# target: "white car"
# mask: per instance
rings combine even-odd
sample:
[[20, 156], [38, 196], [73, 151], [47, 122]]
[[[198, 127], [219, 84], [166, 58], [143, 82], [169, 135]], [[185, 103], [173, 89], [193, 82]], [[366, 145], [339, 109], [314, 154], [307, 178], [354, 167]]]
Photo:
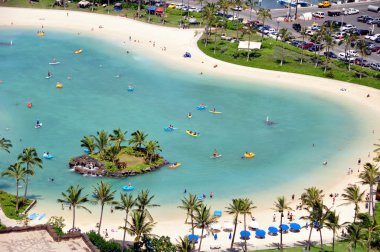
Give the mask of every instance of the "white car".
[[357, 51], [353, 50], [348, 50], [347, 53], [348, 56], [358, 57], [359, 56]]
[[340, 29], [342, 32], [349, 31], [357, 28], [356, 27], [356, 26], [349, 24], [346, 25], [341, 27]]
[[359, 12], [359, 10], [358, 9], [350, 8], [346, 10], [343, 10], [343, 14], [346, 15], [351, 15], [358, 14]]
[[353, 57], [347, 54], [347, 55], [343, 52], [342, 52], [338, 54], [338, 59], [345, 61], [348, 61], [353, 62], [355, 59], [355, 57]]
[[317, 11], [319, 12], [313, 12], [312, 15], [313, 17], [320, 18], [324, 18], [325, 17], [325, 13], [323, 12]]
[[273, 28], [269, 28], [269, 29], [263, 31], [264, 34], [267, 34], [276, 32], [277, 31]]
[[371, 36], [368, 35], [364, 37], [368, 39], [369, 39], [373, 41], [377, 39], [379, 36], [380, 38], [380, 34], [375, 34]]
[[242, 7], [236, 6], [232, 8], [231, 9], [231, 10], [236, 11], [241, 11], [244, 9]]
[[339, 39], [343, 39], [346, 33], [344, 32], [336, 32], [333, 36], [334, 38]]
[[279, 38], [280, 38], [277, 32], [271, 32], [267, 34], [267, 36], [274, 39]]

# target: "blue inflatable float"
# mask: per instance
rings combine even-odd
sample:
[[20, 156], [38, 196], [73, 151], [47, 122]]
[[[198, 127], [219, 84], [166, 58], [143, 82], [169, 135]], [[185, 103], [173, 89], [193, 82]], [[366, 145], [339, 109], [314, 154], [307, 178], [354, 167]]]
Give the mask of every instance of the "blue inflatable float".
[[125, 191], [133, 191], [134, 190], [134, 186], [128, 185], [127, 186], [123, 186], [122, 189]]
[[43, 156], [43, 158], [49, 160], [54, 158], [54, 156], [50, 154], [44, 153]]

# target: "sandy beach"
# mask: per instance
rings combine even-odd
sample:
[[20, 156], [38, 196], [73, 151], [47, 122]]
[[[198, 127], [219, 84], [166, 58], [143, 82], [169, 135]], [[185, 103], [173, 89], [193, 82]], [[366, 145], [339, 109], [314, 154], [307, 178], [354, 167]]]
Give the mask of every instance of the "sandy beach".
[[[380, 125], [380, 90], [348, 83], [315, 77], [250, 68], [219, 61], [203, 54], [197, 47], [197, 42], [202, 30], [170, 28], [152, 25], [120, 17], [69, 11], [44, 10], [9, 8], [0, 8], [0, 28], [30, 28], [34, 31], [44, 29], [45, 31], [54, 30], [61, 31], [105, 39], [116, 45], [128, 48], [130, 54], [142, 54], [155, 59], [174, 69], [179, 69], [199, 75], [224, 76], [233, 79], [263, 83], [271, 88], [284, 88], [293, 90], [297, 92], [308, 92], [337, 102], [355, 111], [362, 122], [360, 139], [352, 139], [352, 144], [344, 149], [344, 153], [340, 152], [333, 160], [329, 160], [329, 164], [339, 166], [340, 175], [335, 178], [334, 183], [319, 185], [314, 185], [311, 177], [316, 176], [325, 176], [320, 173], [310, 174], [310, 179], [298, 184], [303, 186], [278, 189], [275, 195], [280, 196], [284, 193], [294, 210], [299, 203], [297, 200], [306, 186], [316, 186], [325, 192], [325, 204], [338, 212], [342, 222], [353, 221], [354, 205], [340, 206], [343, 202], [339, 196], [334, 205], [331, 197], [327, 196], [331, 193], [341, 194], [348, 184], [358, 183], [357, 174], [363, 167], [356, 164], [359, 157], [363, 162], [372, 161], [373, 144], [379, 139]], [[151, 210], [157, 224], [153, 233], [159, 235], [169, 235], [174, 243], [178, 237], [189, 233], [189, 225], [184, 225], [185, 211], [175, 208], [168, 214], [162, 214], [158, 208]], [[270, 209], [276, 197], [275, 196], [254, 210], [254, 215], [261, 228], [266, 229], [270, 226], [278, 226], [280, 214], [276, 213], [276, 223], [273, 222], [274, 211]], [[104, 216], [102, 229], [108, 232], [109, 238], [122, 239], [122, 232], [117, 228], [122, 225], [123, 213], [116, 212]], [[81, 210], [77, 211], [77, 225], [84, 231], [94, 229], [99, 217], [99, 210], [97, 206], [90, 217], [87, 213]], [[59, 205], [49, 206], [42, 201], [38, 203], [33, 212], [45, 210], [48, 216], [54, 215], [63, 216], [66, 220], [69, 229], [73, 214], [69, 209], [61, 210]], [[222, 249], [228, 248], [230, 244], [229, 232], [220, 231], [216, 242], [211, 234], [205, 238], [202, 245], [203, 251], [209, 251], [212, 244], [220, 244]], [[257, 239], [253, 237], [247, 242], [251, 249], [275, 247], [279, 240], [279, 236], [268, 236], [264, 239]], [[307, 239], [309, 232], [303, 228], [300, 233], [289, 233], [284, 235], [284, 244], [290, 246]], [[292, 211], [295, 221], [304, 226], [306, 222], [298, 219], [306, 213], [299, 210]], [[326, 228], [323, 232], [325, 241], [332, 241], [332, 235]], [[212, 208], [224, 210], [228, 203], [214, 205], [210, 202]], [[232, 221], [231, 217], [224, 213], [219, 222]], [[186, 59], [181, 56], [187, 51], [192, 53], [192, 59]], [[313, 231], [312, 241], [318, 242], [319, 234]], [[347, 174], [348, 167], [353, 169], [353, 174]], [[291, 192], [295, 193], [295, 200], [291, 201]], [[237, 231], [244, 229], [240, 222]], [[236, 242], [242, 242], [236, 234]], [[284, 223], [289, 223], [285, 214]], [[2, 221], [7, 225], [14, 223]], [[361, 188], [369, 192], [367, 187]], [[134, 239], [127, 235], [128, 240]], [[341, 91], [342, 87], [348, 91]], [[108, 206], [105, 211], [109, 213]], [[0, 219], [4, 219], [0, 213]], [[255, 205], [259, 203], [254, 200]]]

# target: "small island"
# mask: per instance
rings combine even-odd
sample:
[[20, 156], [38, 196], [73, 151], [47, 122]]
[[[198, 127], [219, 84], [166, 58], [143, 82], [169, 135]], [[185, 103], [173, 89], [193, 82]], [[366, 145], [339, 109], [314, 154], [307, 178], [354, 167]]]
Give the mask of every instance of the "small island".
[[[147, 140], [148, 135], [142, 131], [138, 130], [131, 134], [131, 139], [127, 140], [125, 137], [127, 131], [123, 132], [119, 127], [110, 134], [103, 130], [99, 132], [95, 135], [85, 136], [81, 139], [81, 147], [84, 147], [85, 154], [71, 159], [68, 166], [76, 172], [84, 175], [114, 177], [122, 177], [133, 176], [156, 170], [169, 163], [157, 153], [161, 151], [158, 141]], [[121, 145], [127, 141], [129, 146]]]

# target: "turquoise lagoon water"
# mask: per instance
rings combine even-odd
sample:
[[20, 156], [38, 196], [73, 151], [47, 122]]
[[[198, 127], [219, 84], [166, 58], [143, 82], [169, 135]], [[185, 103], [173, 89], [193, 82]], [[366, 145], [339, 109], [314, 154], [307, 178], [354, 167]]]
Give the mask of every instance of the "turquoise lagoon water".
[[[221, 200], [260, 193], [270, 188], [282, 190], [294, 181], [301, 180], [322, 167], [321, 163], [333, 157], [338, 149], [350, 143], [359, 134], [358, 123], [352, 113], [342, 105], [301, 91], [297, 92], [253, 83], [246, 83], [226, 78], [216, 78], [194, 74], [178, 69], [166, 67], [145, 55], [127, 54], [123, 48], [98, 39], [49, 31], [46, 37], [36, 37], [34, 31], [0, 29], [0, 42], [13, 41], [14, 46], [0, 46], [0, 79], [4, 81], [0, 86], [0, 134], [12, 140], [14, 146], [10, 154], [0, 152], [0, 164], [2, 169], [15, 161], [18, 154], [27, 146], [36, 147], [40, 155], [45, 151], [50, 151], [56, 158], [44, 162], [43, 170], [38, 170], [30, 182], [30, 192], [33, 197], [54, 203], [60, 194], [70, 185], [81, 184], [89, 194], [100, 178], [84, 177], [70, 171], [67, 164], [70, 158], [82, 154], [80, 139], [85, 135], [94, 134], [99, 130], [105, 129], [109, 132], [118, 127], [131, 133], [139, 128], [149, 134], [149, 139], [158, 140], [162, 149], [162, 154], [168, 161], [184, 163], [181, 167], [174, 170], [165, 168], [149, 174], [121, 179], [102, 179], [113, 184], [114, 188], [118, 190], [127, 183], [133, 184], [137, 190], [148, 189], [153, 193], [160, 204], [177, 204], [185, 188], [189, 191], [197, 194], [214, 192], [216, 198]], [[214, 115], [205, 111], [198, 111], [194, 108], [202, 102], [224, 113], [220, 115]], [[6, 178], [1, 178], [0, 188], [14, 192], [14, 182]], [[249, 161], [240, 158], [245, 151], [253, 151], [258, 155]], [[184, 134], [186, 129], [198, 131], [202, 134], [197, 139]], [[219, 160], [209, 159], [214, 147], [223, 155]], [[171, 123], [180, 129], [169, 134], [162, 130]], [[278, 124], [266, 126], [264, 121], [267, 115]], [[34, 129], [36, 119], [44, 123], [41, 129]], [[47, 64], [55, 57], [61, 64], [53, 66]], [[84, 47], [82, 55], [75, 55], [72, 51]], [[63, 83], [63, 89], [57, 90], [54, 85], [59, 81]], [[128, 85], [135, 85], [135, 92], [127, 92]], [[54, 76], [50, 79], [44, 79], [49, 69]], [[28, 101], [33, 103], [32, 110], [25, 107]], [[193, 113], [193, 119], [186, 118], [188, 111]], [[55, 178], [54, 183], [48, 181], [49, 176]]]

